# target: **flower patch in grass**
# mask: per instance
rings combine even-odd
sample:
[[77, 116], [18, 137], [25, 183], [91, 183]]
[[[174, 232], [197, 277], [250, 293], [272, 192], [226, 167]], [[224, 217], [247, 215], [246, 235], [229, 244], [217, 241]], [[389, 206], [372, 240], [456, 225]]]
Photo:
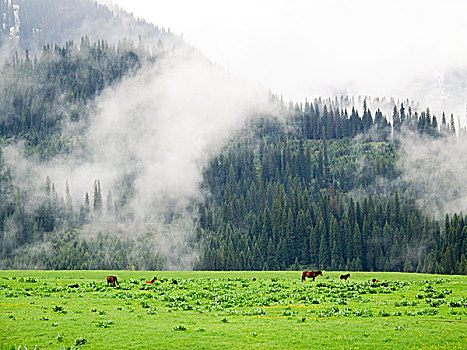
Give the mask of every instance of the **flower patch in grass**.
[[75, 346], [84, 345], [87, 343], [87, 339], [84, 337], [79, 337], [81, 338], [77, 338], [74, 340], [74, 344]]
[[109, 328], [112, 324], [113, 326], [113, 321], [109, 320], [110, 321], [98, 321], [96, 322], [96, 326], [100, 328]]
[[66, 314], [66, 311], [65, 311], [63, 306], [59, 305], [55, 305], [52, 309], [54, 312]]
[[150, 315], [157, 315], [157, 309], [155, 308], [150, 308], [148, 309], [147, 310], [147, 314]]

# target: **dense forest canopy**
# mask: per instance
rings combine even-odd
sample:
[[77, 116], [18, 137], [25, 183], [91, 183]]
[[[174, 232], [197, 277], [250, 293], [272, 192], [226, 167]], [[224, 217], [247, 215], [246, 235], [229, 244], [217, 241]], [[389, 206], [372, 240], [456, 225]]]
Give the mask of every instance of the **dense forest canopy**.
[[[104, 35], [96, 41], [86, 35], [76, 39], [77, 30], [88, 17], [83, 13], [92, 13], [92, 21], [104, 18], [114, 24], [118, 23], [115, 13], [90, 1], [63, 1], [63, 6], [55, 9], [50, 1], [12, 1], [0, 0], [0, 13], [5, 13], [0, 31], [0, 46], [17, 39], [16, 52], [1, 66], [0, 75], [0, 268], [85, 269], [164, 269], [177, 267], [157, 245], [171, 235], [171, 227], [191, 230], [193, 234], [177, 248], [194, 255], [191, 268], [213, 270], [269, 270], [309, 268], [362, 271], [397, 271], [460, 274], [467, 274], [467, 217], [460, 211], [439, 218], [427, 213], [417, 204], [425, 189], [415, 188], [401, 177], [400, 159], [404, 156], [400, 141], [408, 131], [429, 139], [465, 138], [465, 131], [460, 129], [453, 115], [434, 116], [429, 109], [419, 110], [409, 101], [355, 100], [345, 97], [307, 101], [301, 104], [285, 103], [277, 96], [270, 96], [270, 101], [280, 113], [252, 117], [204, 168], [201, 186], [204, 197], [187, 205], [190, 223], [181, 228], [177, 210], [165, 210], [162, 222], [137, 222], [127, 206], [134, 193], [132, 178], [123, 179], [118, 189], [101, 190], [106, 184], [97, 179], [91, 185], [94, 191], [81, 193], [79, 198], [73, 198], [67, 181], [64, 193], [58, 193], [52, 174], [43, 173], [42, 188], [33, 190], [18, 177], [18, 173], [5, 158], [11, 147], [21, 150], [23, 157], [39, 165], [76, 152], [88, 158], [84, 135], [91, 126], [89, 120], [95, 109], [95, 101], [104, 90], [120, 83], [146, 66], [156, 64], [167, 51], [169, 46], [162, 44], [154, 51], [140, 39], [135, 43], [126, 37], [114, 42]], [[82, 15], [72, 16], [74, 25], [66, 26], [57, 18], [77, 4], [84, 6]], [[176, 38], [145, 23], [134, 21], [142, 28], [177, 42]], [[53, 33], [68, 35], [70, 40], [65, 42]], [[27, 17], [48, 9], [47, 16]], [[21, 24], [17, 33], [14, 29], [20, 18]]]

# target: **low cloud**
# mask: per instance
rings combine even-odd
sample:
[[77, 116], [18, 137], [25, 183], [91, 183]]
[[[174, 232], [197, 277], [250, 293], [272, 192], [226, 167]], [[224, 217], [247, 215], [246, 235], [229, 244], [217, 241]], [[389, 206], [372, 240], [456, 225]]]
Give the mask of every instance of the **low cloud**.
[[[243, 127], [248, 119], [269, 111], [266, 93], [227, 73], [191, 51], [179, 50], [165, 55], [154, 64], [146, 65], [133, 76], [106, 90], [95, 100], [95, 112], [91, 115], [83, 149], [65, 157], [57, 158], [46, 164], [36, 164], [23, 158], [17, 147], [10, 147], [5, 152], [7, 161], [20, 185], [27, 185], [31, 193], [40, 193], [39, 188], [45, 184], [46, 175], [55, 183], [58, 194], [64, 194], [66, 180], [70, 186], [75, 209], [82, 205], [85, 191], [92, 197], [94, 180], [99, 179], [102, 189], [105, 209], [108, 190], [112, 192], [113, 199], [120, 198], [125, 191], [129, 191], [124, 208], [128, 235], [138, 237], [134, 227], [140, 227], [141, 232], [154, 232], [155, 242], [151, 243], [157, 253], [172, 257], [169, 268], [189, 269], [197, 252], [187, 252], [185, 244], [193, 234], [193, 218], [195, 205], [204, 199], [200, 188], [204, 169], [211, 157], [215, 156], [237, 131]], [[114, 224], [102, 220], [96, 220], [99, 226], [85, 228], [88, 233], [101, 230], [107, 232], [112, 230], [104, 226]], [[69, 132], [73, 128], [64, 128]]]
[[466, 212], [467, 206], [467, 139], [453, 135], [442, 138], [432, 138], [413, 133], [406, 133], [400, 140], [403, 153], [399, 164], [402, 171], [402, 180], [409, 184], [409, 188], [417, 195], [419, 203], [425, 211], [441, 219], [447, 213], [451, 214], [462, 211]]

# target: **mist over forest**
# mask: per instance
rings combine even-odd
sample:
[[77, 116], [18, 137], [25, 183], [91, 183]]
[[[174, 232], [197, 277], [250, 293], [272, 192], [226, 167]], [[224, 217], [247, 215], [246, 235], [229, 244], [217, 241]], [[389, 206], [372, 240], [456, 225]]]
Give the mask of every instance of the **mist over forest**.
[[263, 270], [313, 269], [363, 271], [397, 271], [454, 274], [467, 274], [466, 158], [467, 135], [463, 110], [465, 77], [462, 70], [446, 73], [441, 83], [419, 83], [425, 97], [438, 95], [440, 89], [454, 98], [442, 105], [433, 96], [433, 109], [409, 96], [405, 98], [345, 95], [314, 97], [304, 101], [284, 101], [279, 92], [264, 91], [215, 64], [170, 31], [133, 17], [130, 13], [89, 0], [0, 0], [0, 269]]

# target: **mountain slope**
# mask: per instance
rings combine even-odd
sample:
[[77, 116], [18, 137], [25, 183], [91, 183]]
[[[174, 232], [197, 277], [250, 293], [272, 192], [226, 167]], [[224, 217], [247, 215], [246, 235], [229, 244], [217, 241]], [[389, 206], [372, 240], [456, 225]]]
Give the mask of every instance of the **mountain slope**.
[[4, 57], [7, 47], [9, 52], [15, 49], [22, 51], [27, 50], [31, 52], [38, 52], [46, 43], [62, 45], [71, 40], [78, 41], [85, 35], [92, 41], [105, 40], [114, 45], [125, 37], [137, 43], [140, 39], [150, 47], [163, 44], [167, 47], [183, 43], [181, 39], [166, 31], [144, 21], [135, 19], [132, 15], [120, 10], [101, 5], [92, 0], [0, 0], [0, 44]]
[[[417, 201], [426, 189], [401, 178], [400, 158], [405, 129], [427, 140], [456, 139], [455, 123], [405, 103], [386, 102], [392, 111], [388, 119], [378, 107], [369, 106], [367, 100], [356, 102], [352, 99], [321, 99], [294, 105], [270, 96], [266, 108], [260, 109], [263, 96], [253, 92], [202, 57], [194, 58], [191, 52], [177, 56], [170, 46], [185, 46], [178, 38], [122, 12], [111, 10], [90, 0], [7, 0], [0, 0], [2, 53], [7, 59], [0, 72], [0, 268], [95, 269], [264, 269], [317, 268], [324, 269], [414, 271], [452, 273], [467, 273], [467, 217], [455, 213], [441, 222], [417, 207]], [[143, 46], [157, 44], [155, 55]], [[141, 45], [131, 44], [124, 36], [138, 41], [141, 35]], [[14, 49], [24, 53], [12, 55]]]

